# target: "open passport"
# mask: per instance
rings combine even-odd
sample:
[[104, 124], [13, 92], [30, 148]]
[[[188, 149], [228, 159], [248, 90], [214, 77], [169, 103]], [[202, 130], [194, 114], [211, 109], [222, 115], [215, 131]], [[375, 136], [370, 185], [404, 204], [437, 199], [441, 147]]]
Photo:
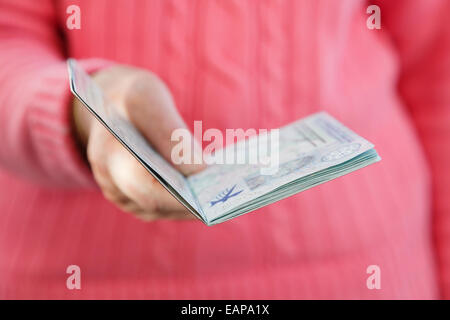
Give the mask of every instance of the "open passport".
[[[316, 113], [280, 128], [277, 149], [279, 157], [277, 170], [270, 174], [263, 174], [259, 164], [212, 164], [201, 172], [186, 178], [155, 151], [151, 147], [135, 127], [118, 113], [105, 101], [102, 91], [84, 70], [72, 59], [68, 59], [68, 65], [71, 91], [89, 110], [158, 181], [180, 202], [194, 215], [208, 226], [220, 223], [273, 203], [381, 160], [372, 144], [349, 129], [325, 112]], [[245, 141], [238, 141], [236, 145], [241, 144], [250, 145]], [[232, 145], [225, 148], [236, 147]], [[251, 136], [248, 140], [255, 139]]]

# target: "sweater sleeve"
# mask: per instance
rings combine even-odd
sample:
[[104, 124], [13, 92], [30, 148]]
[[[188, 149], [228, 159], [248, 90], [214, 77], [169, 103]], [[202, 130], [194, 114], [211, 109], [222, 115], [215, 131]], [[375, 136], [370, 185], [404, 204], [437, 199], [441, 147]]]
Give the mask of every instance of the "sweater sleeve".
[[[92, 184], [92, 179], [87, 166], [79, 154], [71, 129], [71, 95], [69, 89], [67, 70], [63, 53], [63, 45], [58, 33], [57, 23], [53, 6], [53, 1], [47, 0], [34, 1], [30, 0], [17, 1], [13, 0], [0, 0], [0, 134], [1, 138], [0, 165], [7, 170], [45, 184], [55, 184], [59, 186], [84, 186]], [[89, 59], [80, 61], [88, 71], [94, 71], [109, 63], [99, 60]]]
[[433, 228], [442, 293], [444, 298], [450, 299], [450, 138], [450, 25], [448, 18], [450, 11], [450, 0], [398, 0], [396, 1], [380, 1], [382, 24], [390, 34], [399, 54], [402, 67], [399, 82], [399, 92], [408, 109], [415, 124], [427, 156], [432, 175], [433, 198]]

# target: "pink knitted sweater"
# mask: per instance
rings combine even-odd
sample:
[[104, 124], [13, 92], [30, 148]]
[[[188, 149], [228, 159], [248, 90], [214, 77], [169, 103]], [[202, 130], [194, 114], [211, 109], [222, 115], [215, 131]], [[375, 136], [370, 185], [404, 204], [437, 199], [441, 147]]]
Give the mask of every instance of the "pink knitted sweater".
[[[62, 1], [0, 0], [0, 276], [0, 298], [427, 298], [450, 297], [450, 26], [448, 19], [450, 0], [361, 1], [357, 0], [157, 0], [139, 1], [99, 0]], [[209, 228], [196, 221], [161, 221], [143, 224], [103, 199], [73, 141], [69, 116], [70, 97], [65, 60], [67, 56], [76, 57], [91, 71], [102, 68], [107, 60], [153, 70], [169, 85], [181, 114], [191, 128], [194, 120], [203, 120], [203, 128], [275, 128], [323, 108], [375, 144], [383, 160], [379, 163], [224, 224]], [[366, 6], [377, 3], [381, 8], [382, 30], [368, 30]], [[81, 30], [66, 29], [66, 7], [75, 3], [81, 8]], [[66, 289], [66, 267], [77, 264], [81, 269], [81, 290]], [[381, 290], [368, 290], [366, 268], [372, 264], [381, 267]]]

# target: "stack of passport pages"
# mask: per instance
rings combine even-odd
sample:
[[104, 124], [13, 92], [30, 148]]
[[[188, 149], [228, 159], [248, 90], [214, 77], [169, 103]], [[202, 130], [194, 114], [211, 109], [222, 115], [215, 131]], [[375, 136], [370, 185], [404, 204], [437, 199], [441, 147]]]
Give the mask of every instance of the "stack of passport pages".
[[[71, 91], [92, 113], [165, 188], [193, 214], [207, 225], [214, 225], [247, 213], [364, 167], [381, 160], [372, 144], [356, 134], [325, 112], [316, 113], [287, 125], [278, 130], [276, 148], [272, 145], [270, 152], [277, 152], [277, 165], [269, 170], [262, 164], [249, 163], [213, 164], [195, 175], [185, 177], [155, 151], [151, 147], [132, 124], [108, 107], [101, 90], [90, 77], [77, 64], [75, 60], [69, 58], [68, 63]], [[225, 147], [222, 152], [232, 149], [248, 154], [250, 148], [259, 144], [251, 142], [259, 139], [257, 135]]]

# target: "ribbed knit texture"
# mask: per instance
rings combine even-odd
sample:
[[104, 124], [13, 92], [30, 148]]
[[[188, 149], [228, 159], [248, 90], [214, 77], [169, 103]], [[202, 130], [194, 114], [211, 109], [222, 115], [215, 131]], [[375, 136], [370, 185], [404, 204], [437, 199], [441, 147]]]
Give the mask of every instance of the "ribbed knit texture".
[[[366, 1], [248, 0], [50, 1], [0, 0], [0, 163], [3, 169], [0, 175], [0, 298], [421, 298], [450, 297], [450, 121], [450, 29], [446, 17], [450, 4], [447, 0], [382, 1], [382, 30], [367, 30]], [[79, 153], [71, 133], [69, 88], [64, 60], [66, 54], [80, 60], [90, 73], [112, 62], [132, 64], [156, 72], [170, 87], [180, 112], [191, 129], [195, 120], [203, 120], [203, 128], [275, 128], [319, 110], [325, 110], [374, 143], [383, 160], [379, 163], [221, 225], [208, 228], [197, 221], [176, 221], [140, 222], [103, 199]], [[66, 29], [66, 6], [77, 3], [81, 9], [81, 30]], [[67, 265], [80, 265], [82, 290], [66, 289]], [[368, 290], [366, 269], [370, 264], [381, 267], [381, 290]], [[59, 38], [58, 28], [65, 37]]]

